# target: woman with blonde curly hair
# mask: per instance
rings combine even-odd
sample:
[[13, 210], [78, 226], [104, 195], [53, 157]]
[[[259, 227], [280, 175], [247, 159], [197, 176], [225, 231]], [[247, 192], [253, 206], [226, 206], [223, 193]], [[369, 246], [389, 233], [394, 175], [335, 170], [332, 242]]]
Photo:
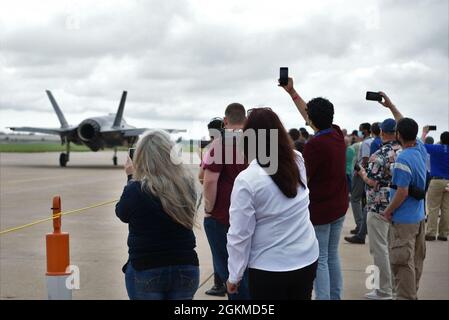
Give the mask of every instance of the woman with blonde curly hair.
[[128, 178], [128, 182], [119, 201], [116, 206], [116, 213], [120, 220], [129, 225], [128, 245], [129, 249], [129, 258], [127, 263], [124, 267], [126, 287], [130, 299], [158, 299], [181, 300], [192, 299], [199, 285], [199, 264], [197, 254], [195, 250], [196, 243], [193, 228], [195, 224], [195, 216], [197, 195], [193, 178], [185, 167], [172, 159], [174, 143], [170, 139], [168, 134], [162, 131], [154, 130], [148, 132], [139, 140], [133, 160], [128, 158], [125, 168]]

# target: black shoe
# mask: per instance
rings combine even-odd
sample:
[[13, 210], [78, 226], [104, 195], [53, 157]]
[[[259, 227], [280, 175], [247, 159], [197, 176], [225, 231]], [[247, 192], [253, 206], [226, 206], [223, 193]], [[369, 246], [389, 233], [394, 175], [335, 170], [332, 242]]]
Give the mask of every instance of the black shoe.
[[355, 244], [365, 244], [365, 240], [360, 238], [356, 236], [351, 236], [353, 237], [346, 237], [344, 238], [347, 242]]
[[437, 239], [441, 241], [447, 241], [448, 240], [447, 237], [442, 236], [438, 236], [438, 238]]
[[351, 234], [355, 235], [359, 233], [359, 230], [358, 229], [354, 229], [350, 231], [350, 235]]
[[435, 241], [436, 239], [436, 237], [434, 236], [429, 235], [425, 235], [425, 240], [428, 241]]
[[214, 285], [213, 287], [205, 292], [205, 294], [215, 296], [225, 296], [226, 294], [226, 287], [224, 286], [218, 286]]

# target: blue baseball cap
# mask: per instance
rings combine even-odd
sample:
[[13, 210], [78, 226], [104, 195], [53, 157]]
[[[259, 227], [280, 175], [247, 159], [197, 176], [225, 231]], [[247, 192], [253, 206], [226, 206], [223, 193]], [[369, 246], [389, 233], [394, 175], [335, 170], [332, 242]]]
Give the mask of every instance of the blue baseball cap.
[[385, 120], [384, 120], [380, 126], [381, 130], [387, 133], [394, 133], [396, 129], [396, 121], [393, 119], [389, 118]]

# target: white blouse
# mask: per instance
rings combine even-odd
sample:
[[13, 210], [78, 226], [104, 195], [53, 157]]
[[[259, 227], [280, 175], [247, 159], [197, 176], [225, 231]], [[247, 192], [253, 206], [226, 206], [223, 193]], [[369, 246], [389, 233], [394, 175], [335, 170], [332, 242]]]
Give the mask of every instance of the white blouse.
[[[309, 189], [298, 185], [298, 192], [295, 198], [289, 198], [285, 196], [272, 179], [254, 159], [247, 168], [239, 174], [235, 180], [231, 196], [230, 217], [230, 226], [227, 236], [229, 282], [238, 283], [247, 267], [268, 271], [293, 271], [307, 266], [315, 262], [318, 258], [319, 253], [318, 242], [310, 218], [309, 207]], [[302, 181], [306, 184], [306, 172], [302, 155], [295, 151]]]

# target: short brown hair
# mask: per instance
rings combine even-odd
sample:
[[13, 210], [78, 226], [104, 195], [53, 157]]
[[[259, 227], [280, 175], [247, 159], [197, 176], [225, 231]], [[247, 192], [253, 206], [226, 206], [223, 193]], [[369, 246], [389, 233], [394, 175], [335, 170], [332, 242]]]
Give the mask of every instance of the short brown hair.
[[225, 115], [229, 123], [229, 124], [234, 125], [239, 124], [243, 124], [246, 119], [245, 109], [243, 105], [239, 103], [231, 103], [233, 104], [228, 105], [225, 111]]

